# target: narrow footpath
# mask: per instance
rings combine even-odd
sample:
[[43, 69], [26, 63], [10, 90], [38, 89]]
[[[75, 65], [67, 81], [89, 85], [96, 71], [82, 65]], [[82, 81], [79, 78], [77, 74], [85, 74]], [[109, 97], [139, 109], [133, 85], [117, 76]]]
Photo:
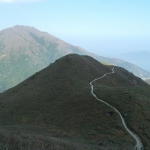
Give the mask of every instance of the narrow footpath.
[[96, 81], [105, 77], [106, 75], [116, 73], [114, 71], [114, 67], [112, 70], [113, 71], [105, 74], [101, 77], [97, 78], [90, 82], [91, 90], [91, 94], [99, 101], [114, 109], [119, 115], [122, 121], [122, 123], [128, 133], [134, 138], [136, 142], [136, 147], [135, 145], [134, 150], [144, 150], [143, 147], [143, 145], [139, 137], [129, 129], [128, 128], [126, 124], [124, 119], [121, 114], [117, 109], [106, 102], [100, 99], [94, 94], [93, 89], [94, 91], [93, 84], [92, 83]]

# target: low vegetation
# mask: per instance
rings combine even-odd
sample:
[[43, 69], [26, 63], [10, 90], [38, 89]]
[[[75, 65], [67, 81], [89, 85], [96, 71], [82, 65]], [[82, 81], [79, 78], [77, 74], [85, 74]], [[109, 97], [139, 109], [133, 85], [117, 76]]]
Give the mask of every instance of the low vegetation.
[[[43, 70], [35, 74], [14, 88], [8, 90], [0, 95], [0, 118], [1, 140], [1, 146], [6, 147], [12, 147], [13, 143], [16, 146], [17, 137], [20, 137], [19, 145], [25, 148], [24, 144], [31, 148], [42, 149], [41, 147], [51, 143], [56, 150], [55, 146], [62, 147], [68, 147], [65, 149], [77, 149], [81, 150], [88, 147], [89, 149], [118, 150], [129, 150], [133, 149], [135, 142], [125, 130], [117, 113], [107, 106], [95, 100], [95, 99], [90, 92], [91, 91], [89, 83], [95, 78], [102, 76], [105, 72], [111, 72], [110, 68], [103, 65], [89, 56], [81, 56], [72, 54], [61, 58]], [[150, 115], [148, 108], [150, 106], [149, 99], [149, 86], [143, 81], [125, 70], [115, 67], [117, 72], [114, 75], [106, 76], [106, 78], [99, 81], [94, 84], [96, 94], [102, 99], [107, 101], [119, 109], [126, 119], [127, 123], [131, 129], [141, 137], [145, 147], [149, 147], [149, 129], [148, 112]], [[13, 139], [11, 144], [9, 139]], [[57, 139], [56, 143], [54, 139]]]
[[95, 83], [95, 91], [96, 95], [110, 104], [119, 110], [124, 117], [126, 122], [127, 122], [128, 127], [139, 136], [144, 144], [145, 148], [144, 150], [148, 150], [150, 146], [150, 140], [149, 142], [150, 136], [150, 126], [149, 128], [150, 122], [150, 108], [149, 110], [150, 104], [150, 87], [140, 86], [136, 87], [138, 86], [132, 87], [133, 86], [125, 87], [109, 87], [103, 84], [101, 84], [101, 81], [99, 81]]
[[[15, 132], [14, 127], [10, 127], [6, 129], [6, 126], [5, 129], [3, 127], [3, 131], [1, 128], [0, 135], [0, 149], [3, 150], [42, 150], [78, 150], [76, 149], [84, 150], [88, 150], [97, 149], [97, 148], [89, 144], [90, 145], [85, 144], [80, 141], [81, 142], [73, 142], [69, 139], [64, 138], [62, 139], [48, 135], [42, 131], [42, 134], [36, 133], [32, 133], [34, 132], [35, 132], [35, 128], [32, 127], [32, 132], [28, 129], [28, 131], [25, 131], [26, 127], [22, 128], [23, 130], [23, 132], [18, 130]], [[11, 129], [9, 128], [13, 129], [13, 132], [9, 130]], [[38, 131], [40, 131], [40, 128], [38, 128]], [[30, 131], [30, 133], [28, 132]]]

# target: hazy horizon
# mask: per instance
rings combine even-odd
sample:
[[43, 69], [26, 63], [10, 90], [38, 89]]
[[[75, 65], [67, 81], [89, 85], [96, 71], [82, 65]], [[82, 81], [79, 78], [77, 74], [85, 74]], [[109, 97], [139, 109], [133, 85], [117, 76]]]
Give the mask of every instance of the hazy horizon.
[[[1, 19], [0, 30], [17, 25], [23, 25], [32, 26], [42, 31], [45, 31], [71, 44], [79, 46], [91, 52], [102, 56], [115, 57], [125, 59], [123, 56], [125, 53], [147, 51], [150, 52], [150, 27], [150, 12], [149, 5], [150, 7], [150, 2], [146, 0], [142, 1], [134, 0], [132, 1], [128, 0], [124, 1], [116, 0], [110, 0], [104, 1], [94, 0], [92, 1], [88, 0], [85, 2], [77, 0], [73, 1], [64, 0], [63, 2], [58, 0], [50, 0], [52, 1], [44, 0], [0, 0]], [[150, 70], [149, 66], [147, 68], [149, 62], [143, 58], [143, 60], [140, 59], [136, 65], [138, 65], [146, 70]], [[143, 66], [142, 60], [146, 62], [146, 66]], [[138, 61], [130, 60], [136, 63]]]

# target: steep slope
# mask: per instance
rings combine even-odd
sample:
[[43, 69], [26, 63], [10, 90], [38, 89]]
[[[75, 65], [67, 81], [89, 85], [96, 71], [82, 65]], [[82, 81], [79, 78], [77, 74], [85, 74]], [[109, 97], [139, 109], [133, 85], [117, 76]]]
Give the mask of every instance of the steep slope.
[[[16, 126], [16, 125], [48, 127], [48, 132], [52, 131], [59, 132], [64, 136], [76, 139], [81, 139], [89, 143], [102, 145], [105, 149], [115, 148], [116, 150], [122, 147], [125, 149], [131, 149], [134, 144], [134, 140], [126, 133], [119, 117], [115, 112], [108, 107], [96, 101], [90, 93], [90, 81], [102, 75], [107, 72], [111, 72], [110, 68], [103, 65], [89, 56], [81, 56], [73, 54], [70, 54], [58, 60], [57, 61], [41, 71], [35, 74], [15, 87], [6, 91], [0, 95], [0, 125], [11, 125]], [[148, 85], [140, 79], [132, 75], [126, 71], [126, 75], [124, 77], [124, 69], [123, 71], [116, 67], [114, 68], [118, 70], [113, 76], [109, 76], [97, 85], [96, 83], [97, 90], [105, 87], [105, 95], [106, 89], [110, 91], [114, 89], [127, 90], [129, 87], [130, 92], [134, 89], [133, 94], [138, 89], [144, 88], [150, 90]], [[105, 96], [110, 98], [110, 103], [114, 103], [122, 113], [126, 112], [126, 107], [131, 104], [127, 111], [131, 111], [129, 120], [132, 123], [127, 122], [136, 133], [138, 129], [146, 120], [150, 113], [146, 114], [148, 110], [147, 109], [150, 105], [150, 101], [143, 99], [142, 92], [140, 96], [143, 102], [142, 107], [138, 107], [138, 111], [141, 111], [139, 119], [143, 120], [143, 122], [139, 123], [135, 130], [133, 119], [137, 123], [132, 114], [133, 106], [135, 109], [134, 99], [120, 107], [120, 100], [122, 104], [122, 99], [114, 102], [114, 96], [112, 102], [110, 96], [111, 92]], [[144, 136], [144, 131], [140, 130], [137, 134], [141, 135], [146, 143], [149, 137]], [[130, 94], [130, 93], [126, 91], [127, 98]], [[142, 108], [146, 108], [146, 111], [143, 111]], [[149, 132], [147, 132], [147, 136], [149, 136]], [[143, 95], [147, 98], [146, 94]], [[137, 109], [133, 112], [136, 113]], [[144, 86], [138, 86], [140, 85], [146, 85]], [[115, 93], [118, 94], [115, 90]]]
[[0, 92], [1, 92], [19, 83], [36, 72], [46, 67], [57, 59], [66, 54], [69, 53], [75, 52], [76, 48], [78, 50], [79, 48], [74, 47], [52, 36], [47, 33], [41, 32], [31, 27], [16, 26], [12, 28], [9, 28], [0, 32], [0, 63], [1, 61], [0, 69]]
[[150, 73], [149, 73], [134, 65], [120, 60], [107, 58], [95, 55], [86, 51], [79, 47], [71, 45], [45, 32], [42, 32], [32, 27], [24, 26], [15, 26], [11, 28], [10, 28], [0, 31], [0, 64], [1, 62], [0, 69], [0, 93], [16, 85], [38, 71], [46, 67], [57, 59], [67, 54], [74, 53], [75, 53], [83, 55], [89, 55], [102, 62], [108, 62], [108, 63], [117, 65], [125, 68], [136, 75], [140, 77], [150, 77]]
[[138, 77], [143, 78], [148, 78], [150, 76], [150, 72], [146, 71], [143, 69], [133, 64], [120, 59], [115, 58], [111, 58], [100, 56], [98, 56], [88, 52], [88, 53], [85, 54], [88, 55], [96, 59], [101, 62], [115, 65], [121, 67], [122, 67], [129, 71], [130, 72], [131, 72]]

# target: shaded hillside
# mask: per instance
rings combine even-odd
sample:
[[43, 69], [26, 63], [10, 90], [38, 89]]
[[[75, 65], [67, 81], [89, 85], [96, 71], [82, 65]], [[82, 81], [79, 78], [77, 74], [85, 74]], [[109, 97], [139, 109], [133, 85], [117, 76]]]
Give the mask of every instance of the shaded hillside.
[[0, 69], [0, 93], [4, 91], [9, 88], [11, 88], [35, 73], [46, 67], [51, 63], [52, 63], [57, 59], [67, 54], [74, 53], [80, 54], [83, 55], [89, 55], [102, 62], [107, 62], [111, 64], [113, 64], [124, 67], [125, 68], [136, 75], [140, 77], [146, 77], [144, 78], [150, 77], [150, 73], [149, 73], [134, 65], [121, 60], [116, 59], [112, 59], [95, 55], [86, 51], [81, 48], [67, 43], [45, 32], [42, 32], [32, 27], [24, 26], [15, 26], [11, 28], [10, 28], [0, 31], [0, 64], [1, 62]]
[[[59, 137], [64, 138], [70, 138], [74, 141], [82, 140], [86, 143], [99, 146], [99, 148], [110, 149], [132, 149], [135, 141], [129, 136], [125, 130], [117, 113], [110, 108], [100, 103], [91, 95], [89, 82], [107, 72], [111, 72], [110, 68], [103, 65], [89, 56], [81, 56], [73, 54], [70, 54], [58, 60], [57, 61], [41, 71], [35, 74], [17, 86], [4, 92], [0, 96], [0, 125], [4, 127], [6, 125], [12, 126], [12, 130], [16, 125], [31, 126], [38, 126], [47, 128], [47, 133], [56, 132], [54, 133], [59, 133]], [[113, 76], [108, 76], [105, 81], [104, 79], [102, 85], [95, 85], [100, 88], [104, 86], [109, 90], [118, 88], [121, 89], [126, 89], [129, 87], [130, 89], [143, 88], [150, 88], [140, 79], [127, 72], [125, 77], [122, 69], [115, 67], [117, 71]], [[144, 124], [150, 113], [148, 115], [144, 114], [150, 111], [146, 108], [150, 106], [148, 99], [145, 93], [146, 102], [142, 103], [142, 105], [137, 109], [141, 111], [140, 118], [144, 122], [139, 123], [135, 131]], [[131, 112], [130, 117], [131, 123], [127, 122], [132, 129], [133, 120], [136, 122]], [[128, 105], [124, 104], [121, 110], [124, 114], [126, 107], [131, 103], [128, 99]], [[143, 140], [147, 141], [150, 132], [147, 132], [147, 136], [143, 136]], [[119, 102], [121, 100], [116, 100], [115, 104], [120, 110]], [[20, 132], [31, 133], [35, 130], [29, 132], [23, 128]], [[133, 103], [135, 99], [134, 98], [131, 104], [134, 106], [130, 110], [132, 113], [133, 108], [136, 104]], [[142, 136], [145, 132], [141, 130], [137, 132]], [[143, 96], [141, 92], [140, 98], [144, 101]], [[143, 107], [147, 109], [143, 112]], [[145, 126], [150, 125], [147, 122]], [[141, 87], [138, 85], [145, 85], [146, 85]], [[126, 95], [130, 95], [128, 91]], [[136, 90], [132, 91], [136, 93]], [[136, 113], [136, 109], [134, 113]]]

